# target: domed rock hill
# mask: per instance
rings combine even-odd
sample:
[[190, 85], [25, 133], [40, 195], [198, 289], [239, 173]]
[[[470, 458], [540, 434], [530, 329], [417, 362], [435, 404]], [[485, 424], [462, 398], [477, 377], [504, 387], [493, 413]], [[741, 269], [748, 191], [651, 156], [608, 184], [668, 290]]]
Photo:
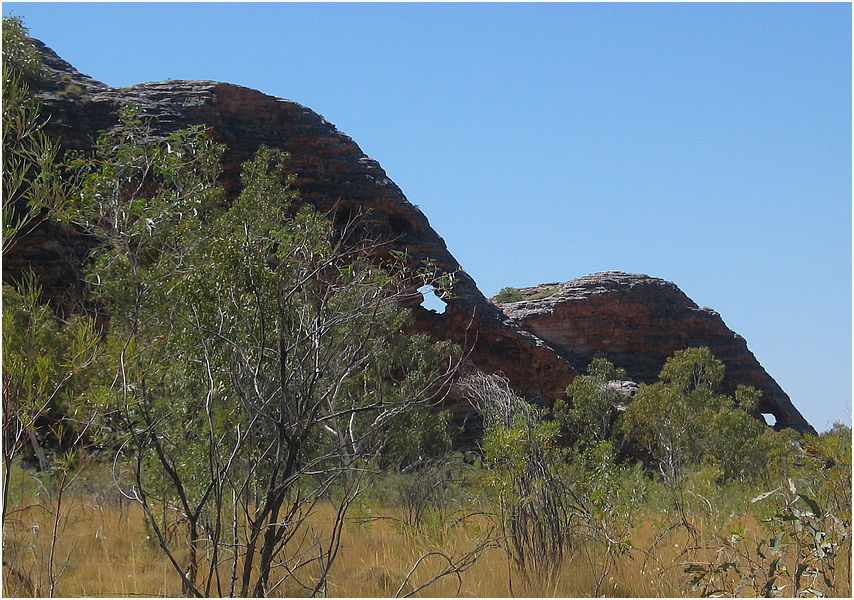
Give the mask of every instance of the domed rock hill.
[[[226, 145], [222, 182], [231, 195], [239, 193], [239, 168], [262, 144], [290, 152], [294, 183], [303, 200], [326, 212], [362, 216], [375, 234], [388, 241], [388, 249], [407, 251], [414, 265], [428, 259], [442, 271], [453, 274], [456, 282], [442, 314], [415, 305], [415, 329], [460, 344], [473, 364], [488, 372], [504, 372], [517, 392], [529, 398], [540, 398], [549, 404], [561, 396], [578, 371], [600, 348], [619, 363], [638, 365], [629, 372], [644, 382], [673, 350], [704, 336], [684, 334], [692, 327], [679, 319], [690, 316], [698, 323], [712, 315], [696, 315], [687, 309], [655, 317], [667, 302], [654, 294], [646, 296], [629, 293], [635, 314], [648, 316], [643, 335], [629, 336], [634, 322], [618, 305], [608, 303], [633, 285], [597, 294], [587, 283], [540, 303], [496, 304], [486, 299], [470, 276], [464, 272], [421, 211], [409, 202], [376, 161], [366, 156], [354, 141], [321, 116], [298, 103], [228, 83], [176, 80], [140, 84], [126, 88], [112, 88], [77, 71], [42, 43], [34, 39], [49, 70], [48, 80], [35, 89], [48, 118], [46, 130], [66, 150], [91, 150], [100, 132], [119, 127], [118, 110], [129, 103], [139, 106], [151, 119], [151, 135], [162, 136], [195, 125], [206, 125], [212, 137]], [[73, 228], [46, 221], [20, 239], [3, 260], [3, 281], [16, 281], [25, 267], [34, 269], [49, 299], [60, 312], [76, 310], [84, 295], [80, 274], [94, 241]], [[779, 425], [812, 430], [776, 384], [758, 364], [738, 337], [721, 357], [729, 365], [746, 365], [729, 373], [732, 381], [755, 385], [767, 393], [761, 411], [776, 414]], [[463, 401], [450, 406], [460, 418], [471, 410]], [[682, 305], [694, 304], [683, 295]], [[622, 339], [611, 332], [623, 332]]]
[[[415, 266], [428, 259], [439, 269], [454, 276], [453, 296], [445, 299], [447, 307], [442, 314], [417, 306], [413, 307], [416, 318], [415, 329], [459, 344], [473, 363], [485, 370], [505, 372], [520, 395], [541, 396], [549, 403], [561, 395], [577, 373], [543, 341], [518, 327], [481, 293], [470, 276], [464, 272], [422, 212], [408, 200], [376, 161], [365, 155], [355, 142], [318, 114], [298, 103], [232, 84], [209, 81], [169, 80], [116, 89], [81, 73], [38, 40], [34, 40], [49, 71], [48, 80], [35, 88], [47, 120], [46, 130], [65, 150], [90, 151], [101, 132], [119, 128], [118, 109], [129, 104], [137, 105], [150, 120], [150, 134], [157, 138], [194, 125], [205, 125], [212, 137], [226, 146], [221, 181], [233, 197], [240, 191], [239, 174], [242, 163], [251, 158], [261, 145], [287, 151], [299, 198], [324, 212], [361, 217], [360, 223], [388, 242], [387, 249], [405, 251]], [[3, 281], [16, 281], [25, 267], [34, 269], [48, 298], [61, 313], [76, 310], [82, 298], [81, 268], [94, 242], [73, 228], [47, 221], [20, 239], [3, 260]], [[471, 409], [458, 403], [453, 410], [463, 413]]]
[[812, 431], [811, 427], [794, 406], [788, 396], [758, 362], [742, 337], [728, 328], [718, 313], [708, 308], [700, 308], [673, 283], [650, 276], [611, 271], [590, 275], [563, 283], [547, 283], [531, 288], [522, 288], [517, 291], [517, 302], [497, 302], [498, 306], [521, 327], [544, 340], [577, 370], [583, 372], [594, 357], [600, 356], [625, 369], [630, 377], [637, 382], [654, 382], [668, 356], [682, 348], [707, 346], [726, 366], [726, 377], [723, 384], [724, 391], [731, 392], [740, 384], [750, 385], [762, 391], [764, 395], [756, 412], [775, 416], [777, 427], [789, 427], [803, 431]]

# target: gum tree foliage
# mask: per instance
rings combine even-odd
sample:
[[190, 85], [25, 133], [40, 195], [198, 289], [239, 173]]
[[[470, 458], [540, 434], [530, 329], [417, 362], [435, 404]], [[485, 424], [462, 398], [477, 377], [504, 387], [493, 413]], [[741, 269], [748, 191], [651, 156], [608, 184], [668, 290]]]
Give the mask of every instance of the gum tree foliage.
[[773, 431], [749, 414], [756, 408], [760, 394], [755, 389], [740, 386], [733, 398], [717, 392], [724, 377], [724, 365], [705, 347], [678, 351], [666, 361], [656, 384], [642, 385], [622, 417], [622, 427], [628, 437], [635, 440], [651, 454], [656, 461], [666, 483], [674, 487], [683, 479], [687, 468], [706, 462], [717, 468], [724, 479], [744, 479], [758, 474], [764, 468], [770, 446], [774, 444]]
[[614, 367], [608, 360], [595, 357], [588, 368], [587, 374], [577, 376], [567, 388], [567, 394], [571, 399], [570, 404], [562, 399], [557, 400], [553, 409], [555, 419], [565, 427], [578, 445], [584, 447], [612, 439], [614, 435], [615, 410], [618, 404], [626, 402], [627, 398], [610, 382], [623, 381], [627, 377], [624, 369]]
[[850, 555], [851, 541], [850, 522], [829, 510], [788, 476], [780, 485], [753, 498], [751, 504], [768, 505], [759, 509], [771, 512], [763, 522], [764, 535], [757, 535], [739, 528], [726, 534], [714, 531], [707, 533], [706, 549], [713, 550], [714, 560], [687, 561], [684, 570], [692, 589], [701, 592], [701, 597], [739, 597], [743, 596], [766, 597], [850, 597]]
[[[267, 595], [285, 584], [311, 594], [325, 593], [329, 572], [336, 555], [346, 511], [365, 484], [364, 475], [374, 457], [388, 445], [384, 436], [409, 412], [432, 403], [453, 366], [452, 347], [402, 333], [408, 315], [398, 304], [433, 273], [406, 271], [405, 257], [392, 255], [386, 270], [365, 257], [379, 250], [379, 242], [332, 230], [329, 219], [299, 202], [282, 174], [287, 155], [263, 147], [243, 168], [241, 194], [228, 207], [216, 182], [220, 149], [199, 129], [156, 140], [133, 109], [124, 111], [122, 134], [104, 137], [95, 156], [77, 163], [82, 189], [70, 218], [105, 241], [90, 270], [89, 287], [110, 315], [109, 351], [115, 371], [100, 397], [105, 411], [119, 420], [125, 446], [137, 464], [133, 496], [145, 509], [150, 526], [192, 595]], [[304, 522], [323, 498], [333, 503], [337, 515], [329, 532], [315, 532]], [[178, 542], [169, 535], [170, 520], [160, 514], [175, 514], [185, 533]], [[312, 539], [311, 554], [289, 553], [290, 543]], [[176, 551], [184, 544], [190, 549], [186, 560]]]
[[4, 257], [20, 236], [48, 217], [62, 206], [67, 195], [67, 187], [59, 176], [58, 156], [59, 148], [46, 135], [43, 130], [46, 119], [40, 113], [39, 103], [32, 95], [30, 86], [45, 76], [40, 56], [26, 36], [27, 32], [20, 17], [3, 17], [2, 104], [3, 137], [2, 240]]
[[[44, 68], [40, 57], [35, 47], [27, 38], [28, 31], [23, 22], [23, 18], [19, 16], [5, 16], [3, 20], [2, 30], [3, 40], [3, 60], [4, 66], [26, 82], [35, 82], [44, 76]], [[4, 83], [8, 82], [5, 77], [8, 71], [4, 73]]]

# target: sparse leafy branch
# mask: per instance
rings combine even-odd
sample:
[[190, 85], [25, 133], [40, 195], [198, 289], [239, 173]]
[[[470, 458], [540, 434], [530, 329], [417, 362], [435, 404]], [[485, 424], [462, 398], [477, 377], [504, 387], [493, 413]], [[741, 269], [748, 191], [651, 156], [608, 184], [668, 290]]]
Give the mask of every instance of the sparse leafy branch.
[[31, 92], [30, 84], [42, 78], [44, 69], [37, 51], [26, 36], [27, 32], [20, 17], [3, 17], [3, 52], [2, 71], [3, 107], [2, 232], [2, 255], [6, 255], [20, 237], [63, 207], [69, 195], [69, 187], [60, 176], [59, 146], [48, 138], [44, 131], [46, 120], [41, 114], [39, 104]]
[[712, 550], [724, 560], [690, 562], [683, 566], [690, 585], [704, 597], [719, 596], [741, 596], [747, 588], [756, 596], [771, 597], [786, 595], [793, 597], [821, 597], [836, 595], [836, 560], [840, 554], [839, 550], [850, 544], [850, 526], [836, 516], [825, 512], [813, 498], [798, 491], [795, 481], [788, 480], [776, 489], [759, 495], [753, 499], [754, 503], [773, 500], [776, 506], [773, 515], [766, 520], [769, 537], [747, 537], [743, 531], [732, 532], [728, 537], [716, 536], [705, 549]]

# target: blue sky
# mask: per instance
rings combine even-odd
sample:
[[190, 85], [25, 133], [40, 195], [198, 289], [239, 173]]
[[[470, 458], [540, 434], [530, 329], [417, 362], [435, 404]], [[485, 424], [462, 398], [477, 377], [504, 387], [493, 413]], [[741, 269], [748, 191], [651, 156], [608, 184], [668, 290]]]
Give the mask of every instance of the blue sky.
[[488, 296], [503, 288], [571, 279], [606, 269], [643, 273], [673, 281], [699, 305], [715, 308], [731, 328], [745, 337], [755, 355], [817, 430], [827, 430], [836, 419], [851, 424], [852, 45], [850, 4], [615, 4], [27, 3], [3, 2], [3, 14], [21, 14], [32, 33], [83, 72], [114, 87], [170, 78], [226, 80], [299, 102], [325, 116], [379, 162], [412, 202], [420, 206], [455, 256]]

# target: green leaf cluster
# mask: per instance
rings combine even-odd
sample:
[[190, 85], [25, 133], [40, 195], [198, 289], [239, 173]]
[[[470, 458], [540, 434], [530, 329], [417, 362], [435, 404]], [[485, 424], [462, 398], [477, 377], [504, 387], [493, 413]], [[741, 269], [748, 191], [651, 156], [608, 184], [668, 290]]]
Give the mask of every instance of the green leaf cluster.
[[40, 114], [40, 104], [31, 92], [30, 85], [42, 78], [43, 70], [40, 56], [27, 35], [20, 17], [3, 17], [3, 86], [2, 121], [3, 125], [2, 222], [2, 250], [4, 257], [20, 236], [61, 208], [67, 197], [67, 186], [60, 176], [58, 146], [48, 138], [43, 129], [46, 121]]
[[2, 52], [4, 87], [4, 97], [6, 93], [6, 84], [10, 81], [10, 77], [14, 77], [19, 81], [30, 83], [37, 81], [45, 76], [45, 70], [39, 53], [28, 36], [28, 30], [24, 25], [22, 16], [3, 16], [2, 21]]
[[604, 358], [594, 358], [588, 368], [587, 374], [577, 376], [567, 388], [567, 395], [570, 400], [558, 399], [553, 408], [554, 417], [570, 434], [573, 440], [582, 448], [602, 441], [612, 440], [615, 436], [614, 425], [617, 417], [616, 408], [628, 400], [613, 383], [625, 380], [627, 376], [624, 369], [617, 368]]
[[[27, 447], [38, 460], [40, 470], [45, 471], [52, 467], [53, 459], [38, 439], [37, 424], [40, 418], [52, 423], [51, 432], [54, 438], [62, 442], [69, 419], [81, 426], [91, 417], [88, 392], [98, 373], [98, 363], [102, 352], [101, 337], [90, 317], [73, 317], [61, 323], [49, 306], [42, 301], [41, 289], [32, 273], [27, 271], [17, 288], [3, 284], [2, 342], [3, 346], [3, 457], [6, 465]], [[8, 490], [4, 479], [4, 499]]]
[[734, 398], [717, 392], [724, 376], [724, 365], [712, 355], [708, 348], [689, 348], [678, 352], [667, 360], [661, 372], [659, 382], [641, 387], [623, 415], [622, 428], [627, 437], [637, 442], [653, 456], [666, 480], [674, 484], [683, 478], [689, 467], [703, 463], [713, 464], [720, 469], [724, 479], [745, 479], [759, 474], [766, 467], [768, 454], [774, 444], [773, 433], [749, 412], [755, 409], [759, 396], [756, 390], [740, 387]]
[[499, 302], [515, 303], [525, 299], [525, 293], [518, 289], [511, 287], [504, 287], [493, 297], [494, 301]]

